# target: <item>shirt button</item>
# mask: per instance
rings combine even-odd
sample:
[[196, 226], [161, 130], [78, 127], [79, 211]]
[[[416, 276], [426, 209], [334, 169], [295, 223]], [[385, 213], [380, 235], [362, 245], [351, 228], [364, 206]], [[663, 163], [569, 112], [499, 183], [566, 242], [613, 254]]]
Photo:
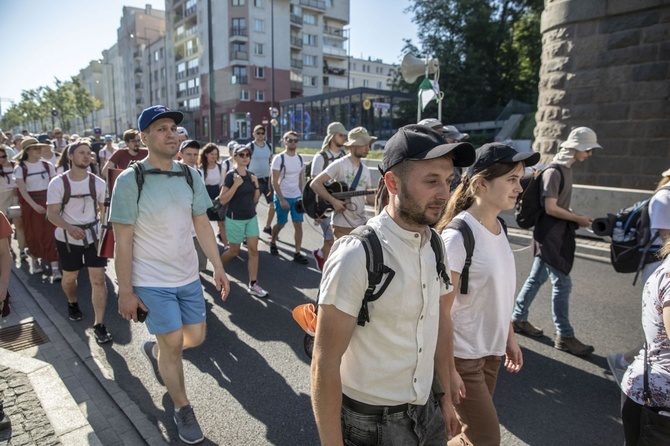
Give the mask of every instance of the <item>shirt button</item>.
[[419, 351], [420, 354], [422, 352], [422, 348], [420, 348]]
[[420, 317], [420, 320], [423, 320], [424, 316], [422, 314]]
[[423, 289], [426, 289], [426, 284], [423, 284]]
[[418, 382], [417, 381], [416, 377], [415, 379], [414, 377], [414, 383]]
[[414, 236], [416, 238], [420, 237], [418, 236], [420, 235], [415, 233]]

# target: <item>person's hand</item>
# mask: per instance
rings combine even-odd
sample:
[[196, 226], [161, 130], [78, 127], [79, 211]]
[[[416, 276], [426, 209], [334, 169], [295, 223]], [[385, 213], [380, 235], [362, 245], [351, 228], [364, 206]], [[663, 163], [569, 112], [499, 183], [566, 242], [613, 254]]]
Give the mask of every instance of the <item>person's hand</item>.
[[335, 212], [343, 212], [346, 210], [346, 206], [344, 202], [340, 200], [336, 199], [331, 202], [332, 207]]
[[235, 173], [233, 179], [233, 186], [238, 187], [240, 187], [243, 183], [244, 180], [243, 179], [239, 174]]
[[593, 222], [593, 218], [584, 215], [580, 215], [579, 214], [577, 224], [578, 222], [579, 227], [583, 228], [591, 226], [592, 222]]
[[453, 404], [460, 404], [460, 398], [465, 398], [466, 394], [466, 389], [463, 381], [458, 372], [453, 368], [450, 373], [450, 382], [451, 400]]
[[71, 225], [67, 228], [67, 232], [70, 237], [76, 240], [82, 240], [86, 238], [86, 234], [84, 230], [83, 229], [73, 225]]
[[446, 395], [440, 399], [440, 406], [441, 410], [445, 423], [447, 434], [447, 439], [449, 440], [460, 433], [461, 429], [461, 425], [456, 414], [452, 403], [449, 397]]
[[258, 179], [256, 175], [255, 174], [251, 174], [251, 180], [254, 186], [257, 188], [259, 187]]
[[46, 209], [42, 206], [36, 203], [31, 207], [38, 213], [41, 214], [46, 214]]
[[281, 199], [280, 202], [281, 206], [283, 210], [290, 210], [290, 205], [285, 199]]
[[137, 322], [137, 308], [139, 307], [148, 313], [148, 309], [134, 292], [130, 291], [125, 291], [119, 290], [118, 306], [119, 310], [119, 314], [125, 319], [129, 321]]
[[506, 349], [504, 366], [509, 373], [518, 373], [521, 369], [523, 365], [523, 357], [521, 349], [518, 344], [514, 336], [510, 336], [508, 339]]
[[214, 272], [214, 280], [217, 290], [220, 290], [222, 300], [225, 301], [227, 298], [230, 291], [230, 284], [228, 279], [222, 266], [218, 267], [215, 267]]

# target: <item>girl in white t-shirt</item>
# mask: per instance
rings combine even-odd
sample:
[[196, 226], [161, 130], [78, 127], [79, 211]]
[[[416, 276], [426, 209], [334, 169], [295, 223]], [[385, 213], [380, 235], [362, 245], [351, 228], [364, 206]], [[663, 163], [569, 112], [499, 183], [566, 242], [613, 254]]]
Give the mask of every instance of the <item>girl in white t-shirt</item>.
[[[452, 399], [463, 430], [448, 444], [475, 444], [500, 445], [499, 421], [493, 401], [493, 395], [503, 354], [507, 371], [513, 373], [519, 372], [523, 364], [522, 352], [515, 339], [511, 319], [515, 299], [516, 277], [514, 257], [503, 226], [497, 215], [502, 211], [512, 209], [522, 188], [520, 182], [525, 166], [535, 165], [540, 159], [540, 153], [519, 153], [510, 146], [494, 143], [485, 145], [478, 149], [475, 163], [467, 170], [449, 202], [445, 214], [436, 227], [442, 234], [451, 271], [453, 291], [447, 295], [447, 306], [450, 310], [453, 330], [453, 354], [455, 371], [451, 381]], [[446, 226], [450, 221], [460, 219], [471, 229], [474, 241], [474, 248], [469, 269], [466, 291], [460, 286], [466, 259], [465, 239], [460, 231]]]
[[[198, 160], [199, 170], [204, 181], [209, 197], [213, 200], [217, 200], [227, 171], [226, 163], [219, 163], [219, 149], [217, 145], [213, 143], [208, 143], [201, 149]], [[225, 216], [217, 212], [211, 207], [207, 212], [210, 221], [216, 221], [219, 228], [219, 233], [218, 237], [224, 246], [228, 246], [225, 227]], [[227, 163], [229, 168], [231, 163]]]

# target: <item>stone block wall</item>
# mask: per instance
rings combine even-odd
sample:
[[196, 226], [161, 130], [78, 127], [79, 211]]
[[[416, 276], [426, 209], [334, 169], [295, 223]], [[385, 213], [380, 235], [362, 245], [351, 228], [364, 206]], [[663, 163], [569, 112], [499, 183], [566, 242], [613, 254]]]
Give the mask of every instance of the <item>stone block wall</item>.
[[546, 0], [542, 18], [543, 46], [534, 149], [543, 154], [543, 161], [549, 161], [574, 127], [588, 126], [597, 133], [599, 142], [604, 148], [585, 162], [575, 165], [575, 183], [638, 189], [653, 189], [660, 178], [660, 173], [670, 167], [670, 0]]

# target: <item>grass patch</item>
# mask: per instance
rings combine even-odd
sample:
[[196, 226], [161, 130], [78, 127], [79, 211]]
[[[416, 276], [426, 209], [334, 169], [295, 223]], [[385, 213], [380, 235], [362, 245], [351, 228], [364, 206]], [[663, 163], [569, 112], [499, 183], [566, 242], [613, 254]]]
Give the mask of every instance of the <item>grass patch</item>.
[[[367, 157], [369, 159], [382, 160], [383, 150], [370, 150]], [[319, 152], [320, 150], [321, 149], [300, 148], [296, 151], [301, 154], [306, 155], [313, 155]]]

